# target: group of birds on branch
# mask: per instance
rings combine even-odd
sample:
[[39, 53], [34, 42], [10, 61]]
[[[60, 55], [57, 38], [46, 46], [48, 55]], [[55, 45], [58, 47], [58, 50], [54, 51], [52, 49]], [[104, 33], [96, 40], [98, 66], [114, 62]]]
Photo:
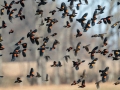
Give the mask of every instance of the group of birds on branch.
[[[40, 44], [39, 41], [40, 38], [43, 39], [43, 44], [38, 48], [40, 57], [44, 57], [46, 60], [47, 62], [50, 58], [51, 60], [50, 56], [44, 56], [44, 54], [45, 50], [49, 50], [51, 51], [55, 50], [60, 43], [59, 40], [55, 39], [52, 46], [48, 47], [47, 44], [49, 42], [49, 38], [54, 37], [59, 34], [57, 33], [52, 33], [52, 26], [59, 21], [56, 18], [46, 17], [43, 19], [43, 16], [44, 10], [37, 9], [35, 13], [35, 15], [36, 15], [40, 16], [41, 20], [40, 26], [44, 26], [45, 25], [44, 21], [46, 21], [47, 31], [47, 32], [52, 35], [45, 37], [39, 37], [34, 34], [36, 34], [38, 30], [37, 29], [33, 30], [30, 30], [27, 34], [27, 38], [32, 42], [30, 43], [38, 45]], [[93, 38], [100, 37], [103, 42], [103, 43], [100, 47], [96, 46], [90, 51], [89, 48], [90, 44], [86, 45], [83, 46], [83, 47], [90, 56], [92, 61], [88, 63], [90, 69], [92, 69], [97, 61], [98, 61], [98, 58], [95, 57], [95, 54], [99, 54], [98, 53], [105, 56], [108, 54], [107, 58], [112, 57], [114, 61], [115, 60], [119, 60], [120, 54], [120, 50], [113, 50], [114, 53], [110, 52], [106, 49], [101, 50], [98, 48], [102, 48], [107, 46], [108, 45], [107, 40], [108, 42], [108, 38], [104, 35], [108, 33], [104, 33], [100, 34], [95, 34], [90, 37]], [[69, 0], [66, 2], [70, 2], [70, 6], [66, 6], [65, 2], [62, 2], [60, 7], [56, 7], [57, 10], [51, 10], [49, 13], [53, 15], [57, 12], [61, 13], [62, 11], [62, 15], [61, 18], [66, 18], [67, 16], [70, 18], [68, 19], [70, 20], [66, 21], [66, 25], [63, 25], [64, 28], [70, 28], [72, 27], [71, 24], [76, 16], [77, 15], [76, 11], [80, 9], [81, 5], [89, 5], [89, 2], [86, 0], [80, 1], [82, 0]], [[105, 7], [105, 6], [98, 5], [94, 11], [93, 16], [88, 20], [86, 19], [88, 13], [85, 13], [78, 19], [75, 20], [80, 23], [84, 33], [85, 33], [96, 24], [102, 24], [102, 22], [105, 24], [111, 24], [112, 22], [111, 23], [111, 18], [115, 18], [112, 16], [114, 15], [106, 16], [103, 18], [102, 18], [96, 22], [97, 20], [97, 16], [104, 13]], [[27, 2], [28, 0], [18, 0], [17, 2], [13, 0], [10, 4], [6, 3], [8, 2], [4, 0], [4, 5], [1, 5], [0, 15], [2, 16], [5, 14], [4, 10], [8, 11], [7, 12], [8, 18], [12, 24], [13, 19], [18, 18], [21, 20], [25, 19], [25, 15], [22, 13], [23, 9], [25, 6], [25, 1]], [[16, 47], [13, 52], [10, 52], [10, 55], [12, 55], [12, 57], [11, 61], [15, 61], [18, 56], [22, 53], [23, 57], [26, 57], [26, 52], [27, 50], [32, 51], [32, 50], [27, 48], [27, 46], [28, 46], [26, 42], [23, 42], [25, 38], [26, 37], [22, 37], [15, 45]], [[98, 89], [99, 87], [99, 83], [102, 82], [106, 82], [108, 79], [108, 73], [109, 67], [107, 67], [103, 70], [99, 70], [99, 71], [101, 78], [102, 79], [95, 83], [97, 87]], [[83, 88], [87, 86], [85, 84], [85, 80], [86, 74], [84, 69], [83, 73], [78, 80], [74, 80], [72, 84], [70, 85], [75, 85], [80, 83], [81, 82], [82, 82], [80, 87], [79, 85], [79, 88]], [[67, 53], [74, 51], [73, 52], [76, 57], [78, 55], [81, 48], [81, 42], [78, 42], [75, 49], [71, 46], [65, 49]], [[72, 61], [73, 64], [73, 68], [75, 68], [75, 70], [79, 70], [79, 66], [86, 61], [84, 60], [77, 59], [77, 61]], [[17, 10], [17, 8], [13, 8], [11, 7], [15, 4], [20, 4], [21, 6], [21, 7], [15, 17], [13, 17], [14, 12], [18, 11]], [[48, 2], [45, 0], [40, 0], [39, 2], [35, 0], [36, 3], [38, 3], [38, 6], [46, 6]], [[60, 61], [56, 62], [55, 60], [51, 66], [52, 67], [61, 67], [63, 66], [61, 62]], [[33, 68], [32, 67], [28, 76], [27, 74], [27, 78], [31, 78], [35, 76]], [[75, 36], [78, 38], [82, 37], [83, 34], [79, 29], [75, 30], [77, 31]], [[0, 29], [4, 29], [8, 26], [7, 25], [3, 19]], [[70, 58], [70, 55], [65, 55], [64, 57], [67, 63]], [[113, 28], [118, 25], [120, 21], [118, 21], [112, 25], [111, 26], [111, 28]], [[22, 81], [19, 76], [15, 82], [16, 83], [21, 83]], [[0, 50], [4, 50], [6, 48], [0, 43]], [[118, 78], [118, 81], [114, 83], [116, 85], [120, 84], [120, 78]], [[3, 41], [2, 36], [0, 33], [0, 41], [1, 43]], [[14, 33], [14, 30], [10, 29], [9, 34]], [[38, 71], [36, 77], [41, 77], [41, 76]], [[44, 81], [48, 81], [48, 74], [46, 74], [46, 80]], [[78, 2], [77, 5], [74, 5], [74, 2]], [[68, 12], [69, 9], [73, 12], [71, 13]], [[117, 6], [118, 4], [119, 6], [120, 2], [117, 2]], [[76, 10], [74, 9], [72, 8], [76, 7]], [[55, 2], [55, 0], [51, 0], [54, 2]], [[21, 45], [23, 49], [20, 48]], [[120, 27], [119, 25], [118, 30]], [[86, 22], [85, 22], [86, 20], [88, 21]]]

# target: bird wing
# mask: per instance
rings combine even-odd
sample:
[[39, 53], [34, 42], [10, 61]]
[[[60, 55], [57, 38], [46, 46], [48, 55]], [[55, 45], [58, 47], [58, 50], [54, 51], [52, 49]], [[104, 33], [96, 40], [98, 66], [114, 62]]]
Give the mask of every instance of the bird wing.
[[88, 14], [89, 13], [85, 13], [82, 17], [82, 18], [86, 18]]

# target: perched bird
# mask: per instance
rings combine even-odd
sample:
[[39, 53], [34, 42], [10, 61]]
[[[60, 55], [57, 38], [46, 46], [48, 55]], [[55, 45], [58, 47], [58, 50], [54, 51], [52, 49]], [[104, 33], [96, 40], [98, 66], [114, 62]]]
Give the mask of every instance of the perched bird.
[[16, 81], [13, 83], [21, 83], [23, 81], [18, 77]]
[[100, 80], [95, 83], [98, 90], [100, 87], [100, 82], [103, 80]]
[[49, 58], [50, 60], [50, 56], [45, 56], [44, 58], [45, 58], [47, 62]]
[[27, 75], [27, 78], [32, 78], [34, 75], [34, 69], [32, 68], [31, 67], [29, 75]]

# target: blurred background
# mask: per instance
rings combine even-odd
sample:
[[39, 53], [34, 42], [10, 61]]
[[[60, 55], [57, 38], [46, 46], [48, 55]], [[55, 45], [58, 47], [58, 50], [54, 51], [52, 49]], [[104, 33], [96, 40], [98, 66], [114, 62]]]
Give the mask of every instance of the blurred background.
[[[117, 0], [88, 0], [89, 4], [87, 6], [84, 2], [84, 0], [82, 0], [83, 5], [80, 6], [80, 10], [76, 10], [75, 6], [74, 8], [77, 12], [77, 16], [73, 19], [73, 22], [69, 24], [71, 24], [71, 28], [65, 28], [62, 26], [66, 25], [66, 21], [69, 21], [69, 17], [63, 18], [61, 18], [62, 14], [62, 12], [56, 12], [55, 15], [51, 15], [48, 11], [57, 10], [56, 7], [60, 7], [62, 2], [65, 2], [67, 6], [69, 6], [69, 2], [66, 1], [68, 0], [57, 0], [54, 2], [51, 0], [47, 0], [47, 4], [39, 7], [37, 6], [38, 4], [34, 1], [36, 0], [26, 0], [25, 2], [25, 6], [23, 9], [23, 14], [26, 16], [25, 20], [19, 20], [19, 18], [13, 19], [12, 23], [8, 20], [8, 16], [6, 14], [6, 9], [4, 14], [5, 15], [1, 16], [0, 22], [0, 26], [3, 19], [6, 22], [7, 28], [3, 29], [0, 30], [1, 35], [2, 33], [3, 40], [2, 44], [4, 45], [5, 49], [6, 50], [0, 51], [0, 53], [4, 55], [0, 58], [0, 75], [4, 75], [4, 78], [0, 78], [0, 86], [6, 88], [4, 87], [11, 86], [18, 86], [22, 87], [27, 85], [30, 86], [39, 86], [44, 87], [44, 90], [46, 89], [50, 89], [50, 88], [43, 85], [61, 85], [59, 86], [54, 86], [55, 90], [59, 87], [64, 84], [67, 85], [65, 89], [69, 89], [73, 90], [73, 87], [77, 90], [77, 86], [70, 86], [70, 85], [73, 81], [74, 80], [78, 80], [84, 69], [85, 71], [86, 69], [87, 78], [85, 79], [87, 83], [92, 83], [94, 88], [95, 88], [95, 82], [101, 79], [100, 75], [98, 71], [104, 69], [107, 65], [110, 69], [109, 70], [109, 78], [107, 82], [110, 83], [114, 87], [115, 87], [112, 82], [116, 81], [120, 74], [120, 61], [113, 61], [112, 58], [109, 58], [100, 54], [95, 54], [95, 57], [99, 59], [98, 60], [95, 65], [93, 69], [89, 69], [88, 63], [91, 62], [90, 54], [87, 53], [82, 47], [88, 44], [90, 44], [90, 48], [89, 46], [90, 51], [96, 46], [100, 46], [104, 43], [103, 42], [100, 38], [91, 38], [92, 35], [97, 34], [104, 33], [108, 33], [104, 36], [108, 37], [108, 45], [104, 48], [107, 48], [111, 53], [113, 49], [114, 50], [115, 50], [120, 48], [118, 26], [116, 26], [113, 30], [110, 26], [119, 20], [119, 15], [120, 6], [117, 6]], [[111, 19], [112, 23], [110, 24], [105, 25], [104, 23], [100, 24], [97, 24], [89, 29], [87, 32], [83, 32], [83, 30], [79, 22], [75, 20], [81, 18], [84, 13], [88, 13], [87, 20], [91, 19], [95, 10], [96, 8], [97, 10], [97, 5], [105, 6], [106, 7], [103, 14], [98, 15], [96, 23], [97, 22], [102, 18], [112, 15], [114, 16]], [[47, 50], [46, 49], [43, 57], [39, 57], [39, 51], [36, 49], [39, 48], [43, 43], [43, 39], [39, 39], [40, 45], [32, 44], [27, 36], [27, 34], [30, 30], [31, 28], [32, 30], [37, 29], [38, 31], [35, 36], [40, 36], [44, 37], [49, 36], [54, 33], [58, 33], [58, 35], [54, 37], [50, 37], [50, 41], [47, 44], [47, 46], [52, 47], [52, 45], [55, 39], [57, 39], [60, 43], [55, 50], [51, 51]], [[25, 57], [24, 58], [21, 54], [14, 62], [10, 62], [12, 57], [9, 53], [13, 51], [15, 48], [15, 43], [18, 42], [21, 37], [25, 37], [25, 40], [22, 42], [27, 42], [28, 44], [28, 48], [32, 50], [31, 51], [27, 51], [27, 56]], [[58, 21], [52, 28], [52, 33], [48, 35], [46, 23], [44, 20], [45, 25], [43, 26], [39, 26], [40, 22], [41, 24], [41, 19], [42, 19], [49, 17], [57, 19]], [[74, 56], [74, 52], [72, 50], [69, 54], [66, 50], [67, 48], [71, 46], [71, 47], [75, 48], [78, 42], [81, 42], [81, 47], [80, 51], [77, 56]], [[27, 79], [25, 75], [29, 74], [30, 68], [34, 68], [34, 73], [38, 72], [40, 73], [42, 77], [40, 78], [35, 78]], [[78, 71], [77, 71], [73, 68], [72, 67], [72, 60], [77, 61], [77, 59], [86, 60], [84, 61], [86, 62], [81, 64]], [[53, 64], [53, 61], [61, 61], [61, 62], [63, 66], [59, 68], [53, 68], [49, 66]], [[43, 10], [43, 17], [41, 18], [40, 17], [35, 15], [36, 11], [38, 8], [42, 10]], [[77, 28], [78, 29], [83, 33], [82, 37], [78, 38], [75, 37]], [[21, 5], [14, 4], [12, 8], [17, 8], [17, 11], [15, 12], [13, 16], [17, 14], [19, 9], [20, 9]], [[21, 77], [22, 83], [18, 84], [14, 84], [14, 80], [15, 81], [17, 77]], [[67, 63], [63, 57], [66, 55], [70, 55], [71, 59]], [[44, 57], [44, 56], [48, 55], [52, 58], [47, 62], [46, 61]], [[49, 81], [47, 82], [44, 81], [45, 79], [47, 73], [49, 76]], [[15, 33], [8, 35], [10, 29], [13, 29]], [[90, 89], [88, 90], [95, 90], [92, 88], [88, 88], [93, 86], [89, 85], [85, 87]], [[0, 4], [4, 6], [4, 0], [0, 0]], [[13, 0], [6, 0], [8, 4]], [[73, 13], [72, 12], [68, 7], [69, 13]], [[20, 90], [26, 90], [28, 89], [23, 88]], [[75, 5], [78, 3], [77, 1], [73, 4]], [[102, 87], [102, 89], [100, 90], [107, 90]], [[117, 86], [116, 90], [118, 90], [119, 86]], [[110, 88], [113, 90], [111, 86], [107, 88]], [[104, 83], [105, 86], [107, 87], [106, 83], [105, 85]], [[28, 90], [32, 90], [34, 89], [30, 89]], [[51, 90], [53, 90], [52, 87]], [[110, 85], [109, 83], [108, 86]]]

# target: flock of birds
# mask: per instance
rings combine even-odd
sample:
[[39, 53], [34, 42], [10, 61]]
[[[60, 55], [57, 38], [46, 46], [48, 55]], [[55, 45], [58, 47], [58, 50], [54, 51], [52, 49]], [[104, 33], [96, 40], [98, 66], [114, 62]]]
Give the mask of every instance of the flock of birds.
[[[53, 15], [58, 11], [59, 12], [63, 12], [61, 18], [69, 17], [69, 21], [66, 21], [66, 25], [62, 26], [65, 28], [69, 28], [71, 27], [70, 23], [72, 23], [74, 18], [76, 15], [77, 14], [75, 10], [73, 7], [76, 7], [76, 10], [79, 10], [81, 5], [87, 5], [90, 3], [86, 0], [83, 1], [79, 0], [68, 0], [69, 3], [70, 1], [70, 6], [66, 6], [65, 2], [63, 2], [61, 3], [61, 7], [56, 7], [57, 10], [51, 10], [49, 13]], [[99, 15], [104, 13], [105, 7], [105, 6], [103, 7], [99, 5], [98, 5], [93, 14], [93, 16], [89, 21], [88, 19], [85, 23], [88, 13], [86, 13], [80, 18], [75, 20], [80, 23], [83, 29], [83, 32], [87, 32], [89, 29], [90, 28], [96, 24], [100, 24], [102, 23], [107, 24], [111, 24], [111, 18], [113, 18], [113, 16], [109, 16], [102, 18], [96, 23], [97, 17]], [[18, 19], [23, 20], [25, 19], [25, 15], [22, 12], [22, 11], [25, 6], [25, 2], [23, 2], [27, 0], [20, 0], [16, 2], [14, 0], [9, 4], [4, 0], [4, 5], [1, 5], [2, 7], [0, 11], [0, 14], [1, 16], [5, 14], [4, 10], [8, 11], [7, 12], [8, 18], [12, 24], [13, 17], [14, 18], [20, 18]], [[41, 57], [43, 56], [46, 49], [48, 49], [51, 51], [55, 49], [56, 49], [57, 45], [61, 43], [59, 41], [55, 39], [52, 46], [51, 47], [47, 47], [46, 44], [48, 43], [49, 39], [49, 37], [38, 37], [34, 35], [37, 33], [37, 29], [34, 30], [30, 30], [27, 34], [27, 38], [29, 38], [32, 44], [40, 45], [39, 44], [39, 38], [43, 38], [43, 44], [36, 50], [39, 50], [39, 53]], [[92, 69], [98, 59], [97, 57], [96, 59], [94, 54], [97, 53], [104, 55], [104, 56], [108, 54], [108, 57], [112, 57], [114, 61], [115, 60], [119, 60], [120, 54], [120, 50], [113, 50], [114, 54], [106, 49], [100, 50], [98, 50], [98, 46], [95, 46], [90, 52], [89, 48], [90, 44], [84, 46], [83, 47], [90, 55], [92, 61], [89, 63], [88, 64], [90, 69]], [[11, 52], [9, 53], [13, 56], [12, 57], [11, 61], [15, 61], [15, 60], [22, 52], [23, 57], [26, 57], [26, 51], [29, 50], [31, 51], [32, 50], [27, 48], [27, 43], [23, 43], [23, 41], [25, 38], [26, 37], [22, 37], [15, 45], [16, 45], [16, 47], [13, 52]], [[41, 18], [41, 22], [40, 26], [42, 26], [44, 25], [44, 21], [46, 21], [47, 31], [53, 37], [54, 37], [58, 34], [56, 33], [51, 34], [53, 25], [58, 22], [58, 20], [54, 18], [52, 19], [51, 17], [47, 17], [43, 19], [42, 20], [43, 14], [43, 10], [37, 9], [35, 15], [39, 15]], [[102, 82], [106, 82], [108, 77], [108, 73], [109, 67], [107, 67], [103, 70], [99, 70], [99, 71], [101, 78], [102, 79], [95, 83], [97, 87], [98, 89], [99, 87], [99, 83]], [[85, 85], [85, 80], [86, 74], [84, 69], [82, 76], [81, 74], [80, 77], [80, 78], [72, 83], [71, 85], [75, 85], [80, 83], [81, 82], [82, 82], [79, 88], [83, 88], [87, 85]], [[102, 48], [108, 45], [107, 40], [108, 42], [108, 38], [106, 37], [104, 37], [106, 33], [101, 33], [103, 34], [96, 34], [91, 36], [91, 38], [96, 37], [100, 37], [103, 42]], [[73, 51], [76, 57], [81, 48], [80, 47], [81, 42], [78, 42], [78, 43], [75, 49], [72, 48], [74, 47], [69, 47], [65, 50], [68, 52]], [[72, 61], [73, 63], [73, 67], [77, 70], [79, 70], [79, 66], [86, 61], [84, 60], [77, 59], [77, 61]], [[21, 6], [21, 7], [15, 17], [13, 15], [17, 10], [17, 8], [13, 8], [11, 7], [15, 4], [20, 4]], [[35, 0], [36, 3], [38, 3], [38, 6], [46, 5], [48, 1], [44, 0], [40, 0], [39, 2]], [[56, 62], [55, 60], [51, 66], [52, 67], [61, 67], [62, 65], [60, 61]], [[29, 75], [27, 75], [27, 78], [31, 78], [35, 76], [33, 67], [32, 69], [31, 67]], [[76, 38], [78, 38], [82, 36], [82, 32], [78, 29], [77, 28]], [[4, 20], [3, 19], [0, 29], [3, 29], [7, 27], [7, 26]], [[118, 21], [112, 25], [111, 26], [112, 29], [120, 23], [120, 21]], [[65, 55], [64, 57], [67, 63], [70, 58], [70, 56], [69, 55]], [[22, 81], [19, 76], [17, 79], [15, 82], [16, 83], [21, 83]], [[0, 50], [4, 50], [6, 48], [0, 43]], [[120, 84], [120, 77], [119, 77], [117, 82], [113, 83], [116, 85]], [[50, 60], [50, 56], [45, 56], [46, 61]], [[41, 76], [38, 71], [36, 75], [37, 78], [41, 77]], [[0, 41], [1, 43], [3, 41], [2, 36], [0, 33]], [[14, 33], [14, 30], [10, 29], [9, 34]], [[48, 78], [48, 74], [46, 74], [46, 80], [44, 81], [49, 81]], [[78, 1], [78, 5], [74, 6], [74, 2], [75, 2]], [[68, 11], [68, 7], [72, 12], [73, 13], [69, 13]], [[120, 2], [117, 2], [117, 5], [120, 5]], [[21, 45], [23, 49], [21, 51], [20, 46]], [[51, 0], [54, 2], [55, 2], [55, 0]], [[118, 30], [120, 27], [119, 25]], [[1, 57], [2, 55], [2, 54], [0, 55]], [[0, 77], [4, 77], [2, 76], [0, 76]]]

